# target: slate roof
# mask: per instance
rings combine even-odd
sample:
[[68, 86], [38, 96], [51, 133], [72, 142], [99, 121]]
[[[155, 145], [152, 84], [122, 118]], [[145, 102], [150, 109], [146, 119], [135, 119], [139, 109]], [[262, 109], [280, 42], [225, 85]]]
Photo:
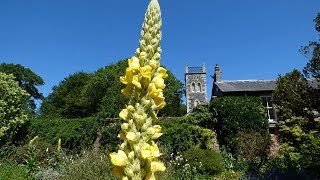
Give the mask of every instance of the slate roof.
[[[227, 81], [215, 82], [216, 86], [223, 92], [247, 92], [266, 91], [274, 91], [276, 87], [276, 80], [237, 80], [233, 81]], [[315, 88], [316, 89], [320, 89], [319, 84], [320, 86], [320, 83], [318, 82], [314, 79], [310, 80], [308, 80], [311, 87]]]
[[256, 91], [272, 91], [275, 89], [276, 85], [276, 81], [274, 80], [237, 80], [235, 81], [229, 81], [215, 82], [215, 83], [219, 89], [223, 92], [240, 92], [251, 91], [249, 92]]

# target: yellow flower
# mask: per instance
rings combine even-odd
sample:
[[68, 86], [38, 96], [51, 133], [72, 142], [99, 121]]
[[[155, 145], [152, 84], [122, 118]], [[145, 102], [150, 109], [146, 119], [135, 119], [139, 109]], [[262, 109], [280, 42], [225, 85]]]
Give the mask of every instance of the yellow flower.
[[160, 92], [162, 92], [162, 90], [161, 89], [157, 89], [155, 83], [150, 83], [148, 86], [147, 91], [148, 89], [148, 92], [152, 98], [159, 96]]
[[152, 161], [151, 164], [151, 171], [154, 172], [161, 171], [165, 171], [166, 168], [162, 162], [160, 162]]
[[128, 120], [128, 116], [129, 114], [127, 109], [122, 109], [120, 113], [119, 112], [119, 117], [124, 120]]
[[129, 124], [128, 123], [124, 123], [121, 125], [121, 129], [125, 131], [127, 131], [129, 127]]
[[140, 73], [141, 73], [143, 77], [150, 79], [151, 79], [151, 77], [152, 67], [151, 67], [147, 65], [143, 67], [140, 67]]
[[129, 142], [134, 142], [136, 137], [136, 134], [132, 132], [128, 132], [126, 136], [126, 138], [127, 138]]
[[155, 129], [156, 133], [160, 133], [162, 128], [161, 127], [160, 125], [154, 125], [153, 128]]
[[133, 78], [133, 73], [131, 68], [129, 67], [126, 68], [126, 72], [125, 76], [121, 76], [120, 79], [120, 81], [124, 84], [132, 84]]
[[158, 62], [154, 60], [150, 60], [149, 63], [149, 64], [152, 68], [156, 68], [158, 64]]
[[128, 158], [125, 153], [124, 151], [120, 150], [118, 150], [118, 153], [113, 152], [113, 153], [110, 154], [111, 161], [113, 165], [118, 166], [124, 166], [128, 164], [129, 164], [129, 162]]
[[123, 94], [128, 97], [131, 95], [133, 88], [133, 86], [131, 85], [127, 85], [126, 88], [125, 88], [121, 90], [122, 94]]
[[131, 69], [135, 70], [139, 70], [140, 66], [139, 59], [138, 58], [134, 56], [135, 57], [133, 57], [128, 60], [128, 64]]
[[141, 89], [141, 84], [139, 78], [139, 76], [138, 75], [134, 75], [133, 77], [132, 84], [134, 84], [137, 88]]
[[147, 180], [156, 180], [156, 179], [153, 172], [152, 173], [148, 173], [145, 178]]
[[148, 144], [147, 144], [141, 147], [141, 154], [142, 158], [146, 159], [147, 158], [159, 157], [161, 155], [158, 147], [156, 144], [154, 144], [151, 146]]
[[113, 174], [118, 177], [122, 177], [124, 175], [123, 171], [123, 167], [119, 166], [115, 166], [112, 171]]
[[166, 104], [167, 103], [163, 100], [166, 98], [159, 96], [154, 98], [155, 105], [156, 105], [158, 109], [162, 109]]
[[153, 78], [152, 83], [153, 81], [155, 85], [157, 87], [155, 88], [164, 89], [165, 88], [164, 79], [161, 77], [159, 76], [155, 76], [157, 77]]
[[157, 70], [158, 74], [156, 75], [159, 76], [163, 78], [167, 78], [168, 77], [167, 70], [165, 68], [161, 67], [160, 66]]

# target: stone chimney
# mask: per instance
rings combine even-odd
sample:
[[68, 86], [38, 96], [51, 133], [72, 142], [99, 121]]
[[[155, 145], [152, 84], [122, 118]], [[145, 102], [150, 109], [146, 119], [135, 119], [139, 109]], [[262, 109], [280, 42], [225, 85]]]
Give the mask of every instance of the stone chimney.
[[221, 82], [222, 80], [222, 72], [218, 64], [216, 64], [213, 78], [214, 80], [214, 82]]

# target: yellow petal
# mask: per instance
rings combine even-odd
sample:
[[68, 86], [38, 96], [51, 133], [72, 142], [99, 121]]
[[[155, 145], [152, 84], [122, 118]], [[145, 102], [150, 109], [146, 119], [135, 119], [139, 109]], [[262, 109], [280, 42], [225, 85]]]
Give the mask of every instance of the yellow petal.
[[145, 159], [151, 157], [151, 147], [148, 143], [147, 145], [145, 145], [141, 147], [141, 152], [140, 150], [142, 158]]
[[129, 97], [131, 95], [133, 88], [133, 86], [131, 85], [127, 85], [126, 88], [125, 88], [121, 90], [122, 94], [123, 94], [127, 97]]
[[158, 64], [158, 62], [154, 60], [150, 60], [149, 63], [149, 64], [152, 68], [156, 68]]
[[110, 154], [111, 161], [113, 165], [118, 166], [124, 166], [128, 164], [129, 162], [128, 158], [125, 153], [124, 151], [120, 150], [118, 150], [118, 153], [113, 152], [113, 153]]
[[126, 136], [126, 139], [127, 137], [128, 141], [133, 142], [135, 141], [136, 135], [136, 134], [132, 132], [128, 132]]
[[157, 76], [159, 76], [163, 78], [167, 78], [168, 77], [167, 70], [165, 68], [161, 67], [160, 66], [157, 70], [158, 74]]
[[155, 129], [156, 133], [160, 133], [162, 128], [161, 127], [160, 125], [154, 125], [153, 128]]
[[146, 132], [147, 132], [148, 135], [151, 136], [155, 134], [156, 132], [156, 131], [153, 127], [149, 127]]
[[155, 83], [156, 88], [163, 89], [165, 88], [164, 79], [158, 76], [157, 76], [151, 81]]
[[133, 76], [132, 84], [134, 84], [137, 88], [141, 89], [141, 83], [139, 81], [139, 77], [140, 76], [137, 75]]
[[128, 116], [129, 114], [127, 109], [122, 109], [120, 113], [119, 112], [119, 117], [124, 120], [128, 120]]
[[151, 163], [151, 171], [154, 172], [161, 171], [165, 171], [166, 168], [163, 163], [154, 161], [152, 162]]
[[133, 69], [134, 70], [138, 70], [140, 67], [139, 59], [138, 58], [134, 56], [135, 57], [130, 58], [128, 61], [128, 63], [129, 67]]
[[133, 73], [131, 68], [129, 66], [127, 69], [126, 67], [126, 72], [125, 76], [122, 76], [119, 78], [122, 83], [125, 84], [132, 84], [133, 77]]
[[141, 73], [143, 77], [150, 79], [151, 79], [151, 75], [152, 67], [151, 67], [147, 65], [148, 66], [141, 67], [140, 69], [140, 73]]
[[157, 145], [155, 144], [151, 146], [148, 144], [147, 144], [141, 147], [141, 155], [144, 159], [149, 158], [159, 157], [161, 154]]

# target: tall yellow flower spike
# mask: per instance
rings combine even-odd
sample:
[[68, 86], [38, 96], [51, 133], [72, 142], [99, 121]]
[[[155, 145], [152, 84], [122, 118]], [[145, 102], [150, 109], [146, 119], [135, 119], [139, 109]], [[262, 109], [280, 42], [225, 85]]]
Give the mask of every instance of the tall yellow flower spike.
[[162, 135], [160, 126], [151, 124], [153, 120], [157, 119], [157, 111], [163, 108], [166, 104], [163, 95], [163, 90], [165, 87], [164, 79], [168, 76], [166, 68], [160, 67], [161, 50], [160, 46], [161, 36], [161, 28], [162, 24], [160, 7], [157, 0], [151, 0], [146, 13], [141, 33], [141, 38], [139, 42], [139, 47], [136, 51], [136, 55], [128, 60], [128, 66], [126, 69], [125, 75], [120, 77], [120, 81], [127, 86], [121, 92], [130, 99], [127, 107], [122, 110], [119, 115], [123, 122], [118, 137], [124, 141], [119, 147], [118, 152], [114, 152], [110, 154], [111, 161], [114, 166], [113, 171], [114, 175], [124, 180], [140, 180], [144, 179], [148, 180], [155, 179], [155, 172], [160, 171], [165, 171], [165, 165], [158, 159], [161, 154], [154, 140], [158, 139]]

